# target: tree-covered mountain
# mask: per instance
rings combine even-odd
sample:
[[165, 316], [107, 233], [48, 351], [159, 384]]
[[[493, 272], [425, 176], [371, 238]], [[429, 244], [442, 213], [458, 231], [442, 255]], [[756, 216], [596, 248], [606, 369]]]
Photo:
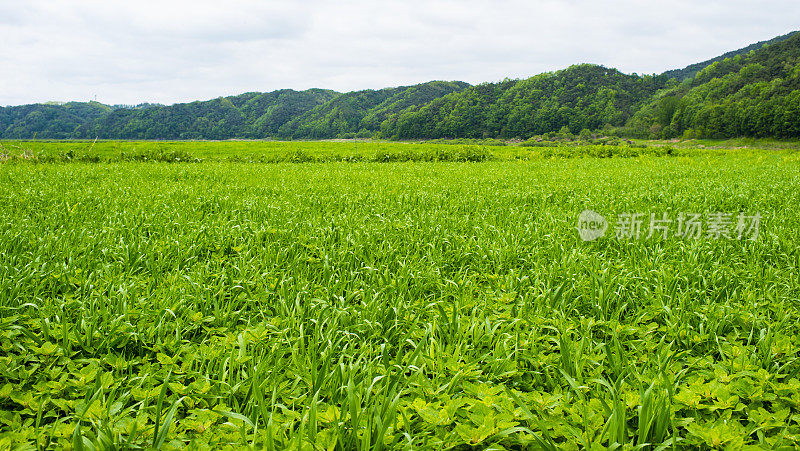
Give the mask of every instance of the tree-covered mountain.
[[506, 80], [496, 83], [485, 83], [442, 97], [420, 107], [410, 107], [384, 121], [381, 126], [381, 136], [399, 138], [481, 138], [492, 137], [505, 138], [528, 137], [568, 127], [574, 134], [584, 129], [596, 130], [608, 126], [622, 126], [638, 106], [665, 85], [666, 79], [662, 77], [627, 75], [616, 70], [594, 65], [583, 64], [553, 73], [546, 73], [522, 80]]
[[669, 78], [675, 78], [680, 81], [693, 78], [699, 72], [713, 63], [736, 57], [736, 56], [748, 54], [749, 52], [761, 49], [764, 45], [769, 45], [783, 41], [799, 33], [800, 31], [794, 31], [784, 35], [778, 36], [772, 39], [755, 43], [743, 48], [725, 53], [712, 59], [690, 65], [682, 69], [676, 69], [667, 71], [662, 74]]
[[403, 139], [450, 138], [525, 138], [550, 132], [596, 130], [636, 137], [800, 137], [800, 32], [794, 32], [682, 69], [658, 75], [629, 75], [603, 66], [584, 64], [519, 80], [509, 80], [472, 86], [462, 82], [435, 81], [409, 86], [342, 93], [321, 89], [298, 91], [288, 89], [264, 93], [253, 93], [174, 105], [107, 106], [96, 102], [49, 103], [0, 108], [0, 139], [73, 139], [187, 139], [272, 138], [317, 139], [358, 136]]
[[714, 62], [697, 73], [695, 77], [675, 86], [658, 92], [629, 122], [626, 132], [636, 136], [670, 138], [679, 136], [717, 138], [746, 136], [751, 137], [775, 137], [779, 138], [800, 137], [800, 32], [784, 40], [748, 53]]
[[87, 122], [75, 130], [75, 137], [81, 138], [136, 139], [206, 139], [259, 138], [275, 136], [282, 126], [294, 118], [340, 95], [335, 91], [316, 89], [297, 91], [287, 89], [265, 93], [252, 93], [157, 108], [127, 109], [118, 109], [93, 121]]
[[76, 129], [86, 124], [96, 120], [112, 112], [114, 108], [95, 102], [70, 102], [65, 104], [52, 103], [15, 106], [0, 108], [0, 138], [13, 139], [26, 139], [38, 136], [43, 138], [62, 139], [74, 138]]
[[295, 118], [280, 129], [278, 135], [282, 137], [307, 138], [333, 138], [357, 133], [361, 136], [373, 136], [379, 129], [383, 121], [407, 108], [421, 106], [450, 93], [460, 92], [471, 85], [463, 82], [432, 81], [418, 85], [377, 90], [364, 90], [343, 94]]
[[163, 106], [145, 104], [135, 107], [113, 107], [96, 103], [40, 104], [0, 108], [0, 138], [30, 138], [34, 136], [46, 139], [85, 138], [118, 139], [213, 139], [281, 137], [286, 138], [333, 138], [362, 132], [362, 135], [372, 136], [377, 133], [383, 119], [408, 107], [427, 103], [446, 94], [462, 90], [470, 85], [462, 82], [431, 81], [419, 85], [344, 93], [320, 89], [311, 89], [304, 91], [282, 90], [265, 93], [250, 93], [204, 101]]

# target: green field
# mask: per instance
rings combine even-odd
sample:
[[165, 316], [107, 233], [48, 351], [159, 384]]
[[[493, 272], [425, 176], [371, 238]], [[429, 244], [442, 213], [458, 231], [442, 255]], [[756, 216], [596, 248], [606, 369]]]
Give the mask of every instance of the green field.
[[[110, 162], [211, 162], [278, 163], [341, 162], [398, 162], [409, 161], [432, 162], [469, 162], [523, 160], [544, 158], [599, 157], [631, 157], [647, 155], [690, 155], [696, 153], [695, 147], [688, 144], [655, 143], [627, 145], [561, 145], [551, 142], [544, 147], [532, 147], [495, 140], [452, 140], [440, 142], [397, 142], [344, 140], [336, 141], [231, 141], [24, 141], [0, 141], [0, 161], [17, 160], [40, 163], [83, 162], [87, 163]], [[796, 150], [797, 141], [782, 142], [759, 140], [757, 145], [763, 149], [774, 149], [786, 146]], [[721, 142], [721, 148], [727, 150], [743, 146], [737, 141]]]
[[[264, 448], [269, 449], [579, 449], [621, 446], [627, 449], [800, 448], [800, 151], [790, 143], [726, 143], [714, 149], [668, 144], [547, 148], [508, 146], [341, 142], [193, 142], [4, 142], [0, 167], [0, 449]], [[701, 213], [707, 223], [715, 212], [762, 216], [757, 239], [656, 237], [615, 238], [613, 228], [598, 241], [582, 242], [576, 227], [579, 213], [589, 208], [613, 221], [622, 213]]]

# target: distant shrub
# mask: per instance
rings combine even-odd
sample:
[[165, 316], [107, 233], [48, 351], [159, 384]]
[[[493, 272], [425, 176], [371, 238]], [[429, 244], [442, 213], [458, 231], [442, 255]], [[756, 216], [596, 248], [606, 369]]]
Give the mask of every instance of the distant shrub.
[[463, 147], [445, 147], [439, 148], [433, 151], [424, 151], [404, 150], [396, 152], [381, 151], [373, 155], [370, 161], [375, 162], [399, 162], [412, 161], [465, 162], [481, 162], [495, 158], [486, 148], [474, 146], [465, 146]]
[[303, 163], [317, 161], [313, 156], [302, 150], [297, 150], [287, 154], [285, 161], [295, 163]]
[[475, 162], [481, 162], [493, 159], [493, 155], [485, 148], [481, 147], [462, 147], [460, 148], [443, 148], [438, 150], [437, 155], [437, 161]]
[[498, 139], [490, 138], [482, 139], [460, 138], [451, 139], [443, 138], [438, 139], [433, 139], [425, 141], [425, 143], [430, 144], [460, 145], [473, 145], [496, 146], [508, 146], [507, 142]]
[[0, 161], [23, 161], [35, 163], [64, 163], [71, 162], [98, 163], [103, 160], [97, 155], [81, 154], [77, 154], [72, 150], [64, 152], [50, 154], [48, 153], [35, 153], [29, 150], [25, 150], [21, 154], [13, 155], [0, 154]]
[[361, 162], [366, 160], [364, 156], [363, 155], [359, 155], [354, 155], [336, 156], [334, 160], [332, 161], [349, 162], [347, 163]]
[[369, 161], [383, 163], [403, 161], [411, 161], [413, 158], [413, 154], [407, 151], [395, 152], [379, 151], [374, 154]]
[[121, 153], [119, 159], [121, 161], [157, 162], [176, 163], [187, 163], [200, 162], [201, 160], [182, 150], [176, 150], [168, 151], [161, 149], [153, 149], [134, 153]]
[[558, 146], [558, 144], [554, 142], [531, 138], [519, 144], [519, 146], [526, 147], [551, 147]]
[[549, 147], [540, 151], [539, 155], [546, 158], [579, 158], [583, 157], [592, 158], [630, 158], [642, 156], [653, 156], [657, 157], [676, 156], [685, 156], [692, 155], [691, 151], [674, 149], [668, 146], [661, 146], [647, 147], [643, 145], [616, 145], [603, 144], [599, 145], [569, 146]]

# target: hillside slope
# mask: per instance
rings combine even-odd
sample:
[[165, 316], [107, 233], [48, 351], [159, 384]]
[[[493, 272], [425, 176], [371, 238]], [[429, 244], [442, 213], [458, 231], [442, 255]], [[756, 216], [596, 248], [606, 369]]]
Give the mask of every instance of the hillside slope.
[[698, 63], [692, 64], [682, 69], [676, 69], [667, 71], [662, 74], [669, 78], [675, 78], [681, 81], [692, 78], [703, 69], [716, 62], [742, 55], [748, 54], [749, 52], [761, 49], [764, 45], [769, 45], [783, 41], [799, 33], [800, 31], [795, 31], [764, 41], [760, 41], [743, 48], [729, 52], [711, 59]]
[[280, 129], [278, 135], [283, 137], [306, 138], [333, 138], [359, 133], [364, 136], [371, 136], [379, 130], [381, 123], [387, 118], [407, 108], [419, 107], [448, 94], [462, 91], [470, 85], [463, 82], [433, 81], [416, 85], [376, 90], [363, 90], [343, 94], [295, 118]]
[[406, 108], [425, 104], [444, 95], [465, 89], [469, 84], [461, 82], [433, 81], [411, 86], [340, 93], [331, 90], [315, 89], [296, 91], [288, 89], [264, 93], [251, 93], [202, 101], [170, 105], [146, 105], [140, 108], [114, 107], [96, 103], [40, 104], [0, 108], [0, 138], [11, 139], [39, 138], [48, 139], [91, 138], [112, 139], [213, 139], [282, 137], [287, 138], [333, 138], [361, 133], [366, 136], [374, 136], [386, 118]]
[[384, 121], [381, 126], [382, 136], [402, 139], [409, 138], [476, 138], [495, 137], [504, 138], [527, 137], [568, 127], [574, 134], [584, 129], [599, 129], [605, 126], [620, 126], [631, 116], [638, 106], [664, 85], [665, 77], [626, 75], [616, 70], [594, 65], [584, 64], [522, 80], [507, 80], [497, 83], [485, 83], [440, 98], [420, 107], [411, 107]]
[[70, 102], [63, 104], [33, 104], [0, 108], [0, 138], [13, 139], [28, 139], [37, 136], [43, 138], [62, 139], [73, 138], [77, 129], [82, 126], [112, 112], [112, 107], [95, 102]]
[[784, 40], [748, 53], [716, 62], [702, 70], [692, 79], [672, 88], [657, 93], [628, 123], [627, 132], [636, 136], [670, 138], [679, 136], [716, 138], [739, 137], [772, 137], [781, 138], [800, 137], [800, 32]]
[[266, 93], [248, 93], [235, 96], [155, 108], [133, 110], [119, 109], [82, 126], [76, 132], [76, 137], [89, 138], [97, 137], [111, 139], [205, 139], [260, 138], [274, 136], [280, 127], [295, 117], [340, 95], [333, 90], [311, 89], [305, 91], [283, 90]]

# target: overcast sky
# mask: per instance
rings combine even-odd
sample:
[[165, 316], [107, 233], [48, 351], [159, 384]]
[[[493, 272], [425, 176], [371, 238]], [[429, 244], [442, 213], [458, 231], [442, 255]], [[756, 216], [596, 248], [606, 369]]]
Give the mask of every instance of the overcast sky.
[[170, 0], [0, 0], [0, 106], [57, 100], [96, 100], [108, 104], [154, 102], [169, 104], [254, 91], [319, 87], [342, 91], [414, 84], [431, 80], [460, 80], [472, 83], [522, 78], [584, 62], [602, 64], [629, 73], [658, 73], [700, 61], [800, 28], [800, 0], [651, 1], [621, 0], [378, 1], [362, 1]]

